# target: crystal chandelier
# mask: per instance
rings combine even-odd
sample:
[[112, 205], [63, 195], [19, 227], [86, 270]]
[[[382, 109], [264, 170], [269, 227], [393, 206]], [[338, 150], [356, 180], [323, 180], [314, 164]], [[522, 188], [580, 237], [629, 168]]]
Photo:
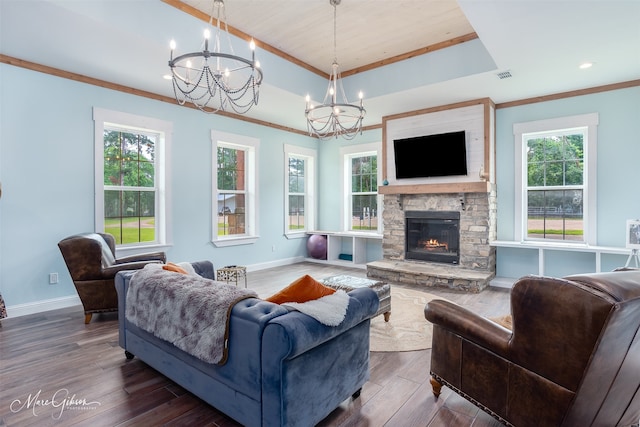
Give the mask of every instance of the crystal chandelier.
[[[227, 26], [223, 0], [214, 0], [208, 26], [212, 26], [213, 17], [216, 16], [215, 36], [212, 43], [212, 51], [208, 50], [211, 33], [207, 28], [204, 33], [204, 49], [200, 52], [187, 53], [174, 58], [174, 52], [176, 45], [173, 39], [170, 45], [171, 51], [169, 63], [175, 96], [178, 103], [183, 106], [188, 100], [204, 112], [213, 113], [232, 110], [236, 113], [243, 114], [249, 111], [251, 107], [258, 104], [259, 88], [263, 77], [259, 62], [255, 60], [255, 44], [253, 39], [250, 44], [252, 55], [250, 60], [235, 55], [231, 43], [231, 39]], [[221, 46], [223, 37], [228, 42], [230, 54], [221, 52]]]
[[[309, 134], [323, 140], [340, 136], [348, 140], [353, 139], [361, 131], [363, 118], [366, 112], [363, 106], [363, 92], [359, 93], [360, 105], [349, 104], [343, 88], [336, 52], [336, 6], [340, 4], [341, 0], [329, 0], [334, 9], [334, 59], [327, 89], [323, 102], [319, 105], [313, 105], [309, 95], [306, 96], [306, 106], [305, 113]], [[339, 92], [341, 96], [340, 103], [338, 97]]]

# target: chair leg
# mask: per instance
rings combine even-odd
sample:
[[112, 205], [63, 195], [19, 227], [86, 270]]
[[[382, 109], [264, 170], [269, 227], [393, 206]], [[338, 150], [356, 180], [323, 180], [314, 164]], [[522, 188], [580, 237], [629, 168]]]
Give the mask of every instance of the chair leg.
[[89, 324], [92, 318], [92, 313], [85, 313], [85, 324]]
[[430, 382], [432, 386], [432, 390], [435, 397], [438, 398], [441, 393], [442, 384], [437, 380], [433, 377], [431, 377]]

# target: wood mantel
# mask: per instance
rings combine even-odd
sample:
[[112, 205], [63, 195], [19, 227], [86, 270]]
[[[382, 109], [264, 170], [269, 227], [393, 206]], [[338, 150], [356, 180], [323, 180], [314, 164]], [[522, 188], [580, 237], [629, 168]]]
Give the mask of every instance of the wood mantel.
[[380, 186], [378, 188], [378, 194], [434, 194], [457, 193], [486, 193], [490, 192], [490, 183], [483, 181], [481, 182], [465, 182], [453, 183], [431, 184], [398, 185]]

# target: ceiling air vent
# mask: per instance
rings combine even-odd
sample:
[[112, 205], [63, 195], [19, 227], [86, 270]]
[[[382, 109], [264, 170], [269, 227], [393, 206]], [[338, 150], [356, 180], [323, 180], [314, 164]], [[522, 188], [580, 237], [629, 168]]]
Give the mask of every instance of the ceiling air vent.
[[513, 75], [509, 72], [511, 71], [504, 71], [496, 74], [497, 75], [499, 79], [505, 79], [513, 77], [511, 76]]

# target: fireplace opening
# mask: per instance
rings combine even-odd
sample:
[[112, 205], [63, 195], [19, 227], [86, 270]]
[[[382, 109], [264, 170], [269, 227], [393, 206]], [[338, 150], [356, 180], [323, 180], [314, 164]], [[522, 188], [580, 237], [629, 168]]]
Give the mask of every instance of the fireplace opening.
[[460, 213], [453, 211], [405, 211], [405, 259], [409, 259], [452, 264], [459, 264], [459, 231]]

